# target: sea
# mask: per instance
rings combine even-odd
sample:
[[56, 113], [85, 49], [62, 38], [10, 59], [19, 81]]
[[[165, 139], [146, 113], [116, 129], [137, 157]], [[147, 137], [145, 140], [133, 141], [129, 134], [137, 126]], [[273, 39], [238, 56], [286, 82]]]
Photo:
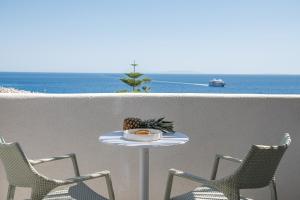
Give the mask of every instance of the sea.
[[[218, 93], [241, 94], [300, 94], [300, 75], [250, 75], [196, 74], [147, 74], [143, 76], [153, 79], [148, 85], [151, 89], [151, 93]], [[124, 74], [102, 73], [58, 73], [0, 72], [0, 87], [10, 87], [33, 92], [52, 93], [115, 93], [118, 91], [126, 89], [130, 91], [132, 89], [119, 80], [124, 77]], [[224, 80], [226, 84], [225, 87], [211, 87], [207, 84], [212, 78], [216, 78]]]

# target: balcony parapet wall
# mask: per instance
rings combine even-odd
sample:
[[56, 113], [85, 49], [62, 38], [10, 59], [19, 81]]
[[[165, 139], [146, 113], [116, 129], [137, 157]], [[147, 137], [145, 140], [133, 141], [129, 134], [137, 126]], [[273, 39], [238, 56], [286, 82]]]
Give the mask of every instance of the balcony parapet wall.
[[[299, 171], [300, 167], [300, 95], [255, 95], [223, 94], [0, 94], [0, 135], [5, 137], [7, 141], [19, 141], [21, 145], [29, 158], [40, 158], [69, 153], [73, 152], [77, 154], [79, 166], [82, 174], [107, 169], [111, 171], [117, 199], [126, 200], [138, 199], [138, 150], [129, 148], [105, 145], [98, 142], [98, 137], [107, 132], [121, 129], [123, 118], [131, 116], [145, 118], [155, 118], [164, 116], [175, 123], [176, 130], [184, 132], [190, 137], [191, 141], [184, 145], [154, 149], [150, 151], [150, 199], [156, 200], [163, 199], [168, 169], [175, 168], [187, 171], [203, 177], [209, 178], [214, 159], [215, 153], [228, 154], [242, 159], [249, 149], [251, 144], [277, 144], [283, 133], [290, 132], [292, 139], [292, 143], [278, 168], [277, 175], [279, 199], [299, 199], [300, 195], [299, 185], [300, 179]], [[53, 178], [68, 177], [73, 176], [72, 169], [72, 163], [67, 161], [40, 165], [37, 170]], [[176, 179], [174, 187], [174, 194], [182, 193], [197, 186], [193, 183]], [[257, 191], [242, 191], [255, 199], [269, 199], [269, 189], [265, 188]], [[5, 199], [7, 184], [2, 164], [0, 164], [0, 199]], [[225, 162], [220, 165], [219, 177], [231, 173], [238, 165]], [[106, 194], [104, 180], [87, 182], [95, 190]], [[22, 199], [30, 193], [25, 189], [17, 189], [16, 199]]]

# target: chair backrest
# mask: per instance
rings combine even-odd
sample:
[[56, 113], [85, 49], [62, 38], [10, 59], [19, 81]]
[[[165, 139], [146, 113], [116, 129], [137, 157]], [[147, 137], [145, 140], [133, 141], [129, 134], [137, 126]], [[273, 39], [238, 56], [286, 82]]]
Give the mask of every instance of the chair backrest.
[[41, 178], [41, 177], [31, 165], [28, 160], [26, 156], [23, 152], [19, 144], [15, 142], [16, 143], [6, 143], [4, 139], [1, 136], [0, 141], [0, 159], [1, 159], [4, 166], [9, 184], [22, 187], [28, 187], [32, 186], [33, 182]]
[[282, 157], [289, 145], [290, 145], [291, 141], [290, 135], [287, 132], [278, 146], [253, 145], [245, 158], [243, 162], [234, 175], [237, 181], [237, 186], [241, 189], [254, 188], [258, 188], [267, 186], [270, 182], [274, 176], [275, 172]]

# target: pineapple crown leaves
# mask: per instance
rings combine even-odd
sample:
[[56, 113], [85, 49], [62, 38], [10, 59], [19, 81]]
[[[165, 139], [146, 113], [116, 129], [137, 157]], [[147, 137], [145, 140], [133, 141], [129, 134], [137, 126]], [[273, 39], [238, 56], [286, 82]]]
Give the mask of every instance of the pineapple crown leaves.
[[141, 126], [144, 128], [151, 128], [158, 129], [164, 132], [164, 133], [169, 132], [175, 133], [174, 128], [173, 122], [169, 121], [164, 121], [165, 117], [162, 117], [158, 119], [151, 119], [142, 121]]
[[173, 122], [172, 121], [168, 121], [164, 120], [165, 118], [166, 117], [162, 117], [156, 120], [154, 119], [151, 120], [157, 121], [159, 124], [161, 122], [165, 124], [173, 124]]

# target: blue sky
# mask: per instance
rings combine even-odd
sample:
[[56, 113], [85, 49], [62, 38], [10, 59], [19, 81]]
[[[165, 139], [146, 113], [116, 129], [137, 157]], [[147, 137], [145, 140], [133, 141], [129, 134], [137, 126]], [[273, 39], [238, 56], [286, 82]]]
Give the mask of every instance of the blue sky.
[[211, 73], [300, 74], [300, 1], [296, 0], [292, 1], [260, 0], [239, 1], [227, 0], [165, 0], [137, 1], [80, 0], [25, 0], [0, 0], [0, 71], [80, 72], [123, 72], [129, 70], [129, 65], [134, 58], [140, 65], [140, 71], [147, 73]]

